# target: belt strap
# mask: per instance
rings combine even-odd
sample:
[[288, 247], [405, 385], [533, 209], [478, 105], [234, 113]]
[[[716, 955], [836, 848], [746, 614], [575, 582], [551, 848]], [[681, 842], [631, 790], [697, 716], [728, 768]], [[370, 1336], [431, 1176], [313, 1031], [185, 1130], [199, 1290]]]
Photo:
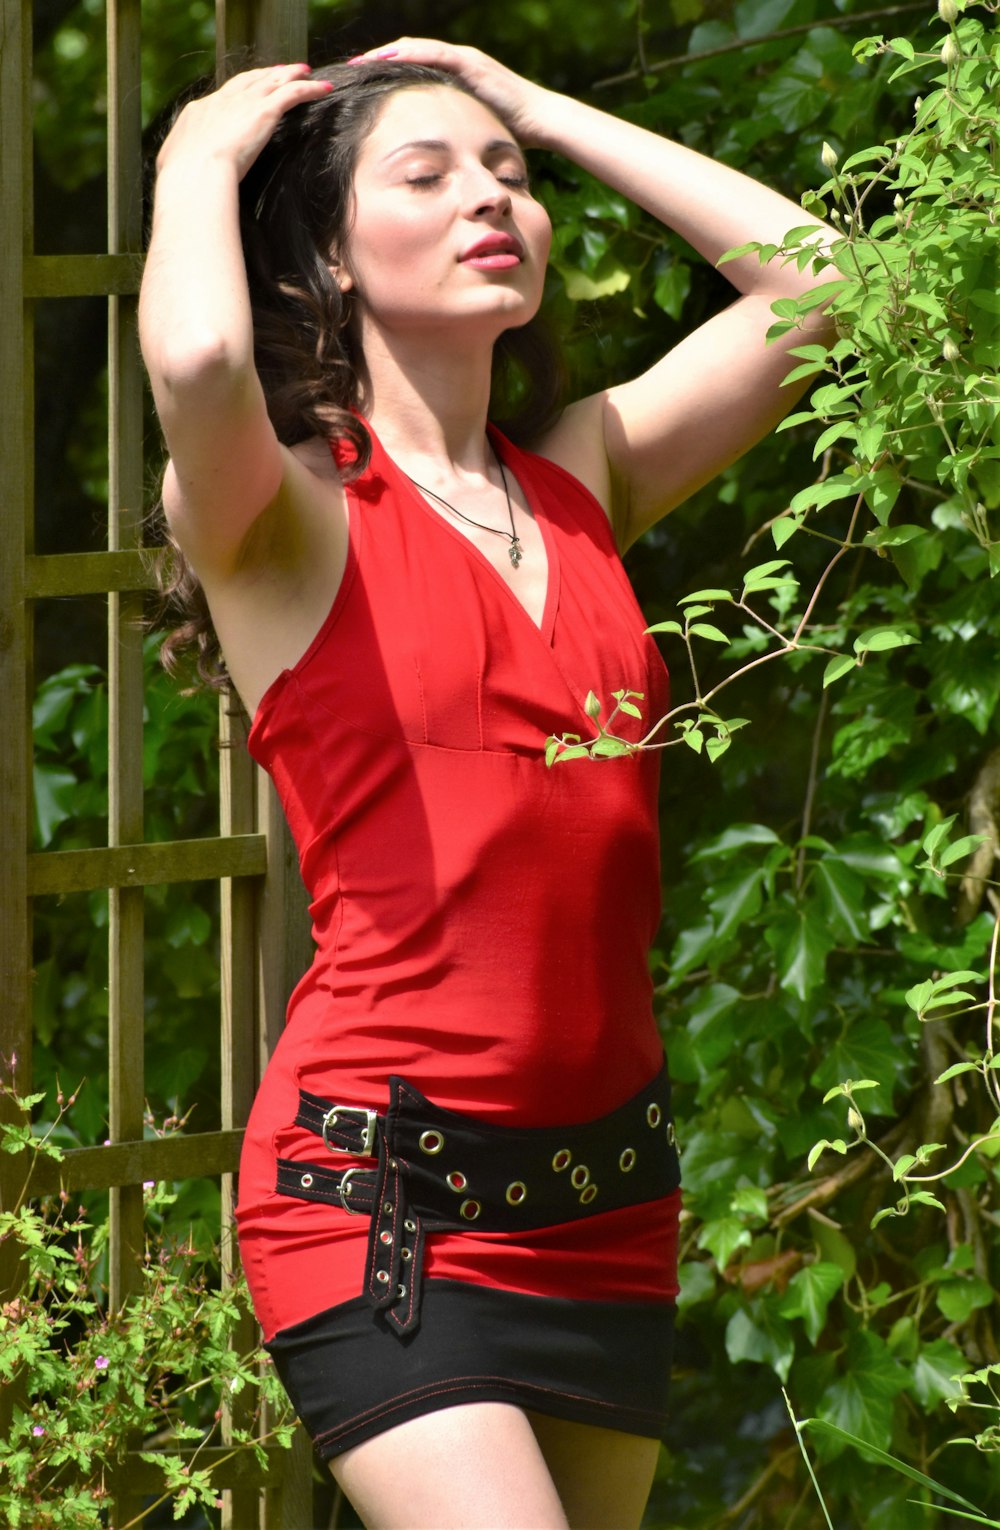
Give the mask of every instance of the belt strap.
[[403, 1078], [390, 1078], [390, 1105], [384, 1116], [366, 1107], [344, 1106], [302, 1090], [295, 1123], [322, 1138], [329, 1151], [373, 1160], [371, 1170], [355, 1165], [339, 1171], [304, 1162], [278, 1159], [278, 1191], [371, 1216], [365, 1281], [368, 1298], [402, 1334], [418, 1325], [425, 1233], [476, 1227], [483, 1231], [525, 1231], [662, 1198], [680, 1184], [674, 1128], [669, 1115], [670, 1090], [665, 1067], [649, 1085], [620, 1109], [594, 1121], [554, 1128], [502, 1128], [435, 1105]]

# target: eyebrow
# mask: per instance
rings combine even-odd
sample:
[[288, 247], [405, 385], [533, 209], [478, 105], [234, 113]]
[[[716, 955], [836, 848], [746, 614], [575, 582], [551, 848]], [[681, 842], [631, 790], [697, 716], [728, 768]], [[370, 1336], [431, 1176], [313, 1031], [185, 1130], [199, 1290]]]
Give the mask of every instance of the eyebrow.
[[[437, 139], [421, 139], [409, 141], [398, 146], [383, 157], [386, 163], [408, 151], [419, 150], [434, 152], [449, 152], [452, 148], [452, 144], [445, 140]], [[502, 151], [513, 151], [523, 160], [523, 153], [515, 141], [501, 138], [492, 140], [486, 146], [485, 153], [490, 154]]]

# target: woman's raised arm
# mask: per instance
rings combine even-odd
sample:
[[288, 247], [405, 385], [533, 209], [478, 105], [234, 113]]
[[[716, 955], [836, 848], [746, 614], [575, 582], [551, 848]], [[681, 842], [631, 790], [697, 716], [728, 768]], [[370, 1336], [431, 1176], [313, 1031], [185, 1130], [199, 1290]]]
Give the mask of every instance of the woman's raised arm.
[[274, 499], [282, 482], [284, 454], [271, 427], [254, 361], [252, 320], [239, 228], [238, 185], [288, 109], [328, 93], [329, 83], [310, 80], [308, 66], [297, 64], [248, 71], [231, 79], [216, 92], [188, 104], [179, 115], [158, 156], [152, 235], [140, 296], [140, 340], [171, 460], [164, 483], [164, 504], [177, 538], [199, 566], [221, 573], [236, 558], [257, 515]]
[[[800, 331], [768, 346], [764, 336], [774, 320], [770, 305], [780, 297], [797, 297], [827, 279], [776, 261], [763, 266], [753, 254], [728, 262], [722, 269], [740, 295], [739, 300], [690, 334], [642, 376], [572, 404], [538, 447], [587, 483], [608, 510], [623, 548], [770, 431], [792, 405], [801, 389], [780, 387], [791, 366], [786, 350], [803, 342]], [[793, 202], [739, 172], [672, 141], [520, 78], [477, 50], [406, 37], [376, 53], [450, 69], [508, 121], [526, 145], [558, 151], [673, 229], [714, 265], [729, 250], [753, 241], [780, 246], [790, 229], [814, 221]], [[820, 309], [810, 316], [811, 337], [831, 326]], [[817, 222], [825, 244], [838, 236]]]

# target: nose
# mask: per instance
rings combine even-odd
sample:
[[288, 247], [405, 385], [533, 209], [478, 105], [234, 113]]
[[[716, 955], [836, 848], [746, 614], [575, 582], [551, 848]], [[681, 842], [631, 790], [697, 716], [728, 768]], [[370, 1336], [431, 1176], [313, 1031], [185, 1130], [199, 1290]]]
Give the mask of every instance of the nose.
[[468, 194], [473, 210], [473, 216], [480, 217], [493, 215], [505, 216], [511, 212], [512, 200], [509, 189], [485, 166], [478, 166], [470, 175]]

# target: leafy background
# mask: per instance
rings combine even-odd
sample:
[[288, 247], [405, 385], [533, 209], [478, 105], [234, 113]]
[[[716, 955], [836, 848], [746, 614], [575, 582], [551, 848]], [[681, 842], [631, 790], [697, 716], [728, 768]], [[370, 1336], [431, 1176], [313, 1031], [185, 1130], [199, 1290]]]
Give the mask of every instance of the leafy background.
[[[997, 1354], [995, 1157], [989, 1141], [932, 1190], [942, 1209], [910, 1200], [906, 1216], [875, 1217], [921, 1191], [886, 1167], [909, 1155], [913, 1173], [953, 1162], [998, 1116], [981, 1064], [993, 918], [983, 887], [959, 887], [969, 847], [948, 859], [972, 812], [995, 817], [1000, 625], [995, 530], [1000, 484], [996, 397], [996, 68], [939, 62], [950, 25], [927, 3], [873, 7], [844, 0], [685, 0], [607, 5], [596, 0], [370, 5], [330, 2], [309, 7], [315, 63], [408, 32], [473, 42], [545, 81], [655, 128], [801, 197], [820, 194], [846, 230], [841, 268], [863, 275], [841, 308], [846, 350], [831, 360], [802, 416], [729, 469], [629, 554], [629, 569], [649, 621], [679, 625], [661, 639], [683, 704], [742, 669], [721, 710], [750, 720], [717, 764], [676, 726], [663, 763], [664, 920], [653, 970], [676, 1089], [686, 1194], [675, 1427], [648, 1515], [649, 1529], [824, 1524], [781, 1387], [799, 1420], [817, 1416], [912, 1464], [996, 1516], [1000, 1503], [994, 1412], [948, 1407], [959, 1374], [983, 1370], [968, 1399], [988, 1404]], [[557, 232], [546, 306], [566, 340], [577, 390], [634, 373], [729, 298], [724, 275], [567, 163], [548, 159], [536, 171]], [[103, 237], [104, 83], [99, 0], [36, 3], [36, 249], [99, 250]], [[102, 612], [81, 600], [39, 610], [36, 786], [38, 846], [101, 844], [107, 807]], [[38, 304], [40, 551], [101, 546], [106, 492], [102, 305], [76, 300]], [[151, 1124], [186, 1114], [201, 1131], [217, 1123], [217, 911], [189, 889], [162, 888], [147, 895], [147, 1057]], [[98, 896], [37, 903], [38, 1088], [88, 1081], [60, 1131], [67, 1142], [104, 1140], [105, 905]], [[147, 836], [214, 833], [215, 705], [160, 679], [150, 652], [146, 746]], [[863, 1456], [830, 1431], [803, 1431], [834, 1524], [903, 1530], [959, 1523], [926, 1488]], [[151, 136], [174, 93], [212, 67], [212, 7], [203, 0], [144, 4], [144, 111]], [[214, 1189], [195, 1184], [165, 1214], [208, 1249], [218, 1214]], [[971, 4], [955, 18], [965, 55], [990, 45], [993, 7]], [[728, 644], [690, 634], [691, 593], [699, 591]], [[798, 650], [775, 662], [753, 663], [795, 632], [822, 577]], [[734, 606], [749, 570], [787, 559]], [[920, 985], [960, 971], [966, 980], [907, 1002]], [[838, 678], [823, 685], [830, 650], [845, 655]], [[159, 449], [150, 421], [150, 501]], [[944, 91], [935, 115], [914, 101]], [[872, 145], [886, 153], [845, 169]], [[894, 46], [854, 49], [873, 34]], [[581, 760], [554, 769], [615, 768]], [[876, 1086], [831, 1095], [848, 1080]]]

